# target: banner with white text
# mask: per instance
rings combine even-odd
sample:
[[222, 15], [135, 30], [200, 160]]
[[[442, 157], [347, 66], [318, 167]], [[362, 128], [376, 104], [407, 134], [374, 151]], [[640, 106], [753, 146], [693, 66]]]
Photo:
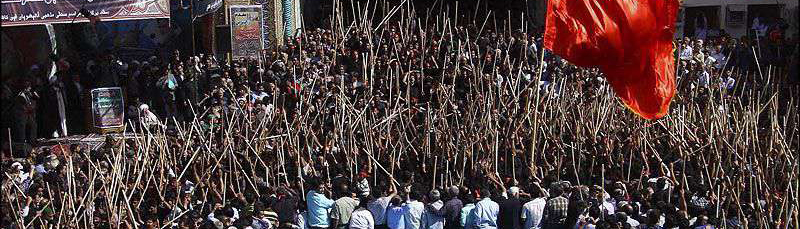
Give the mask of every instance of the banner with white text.
[[97, 17], [102, 21], [159, 18], [169, 18], [170, 14], [169, 5], [169, 1], [165, 0], [1, 0], [2, 4], [2, 27], [10, 26], [31, 25], [54, 23], [86, 22], [90, 20], [79, 13], [83, 8], [92, 15]]

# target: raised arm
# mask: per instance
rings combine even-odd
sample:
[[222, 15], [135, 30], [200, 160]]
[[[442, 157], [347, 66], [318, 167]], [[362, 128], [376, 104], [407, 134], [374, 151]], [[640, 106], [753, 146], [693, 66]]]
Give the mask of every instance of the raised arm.
[[390, 178], [389, 185], [390, 183], [389, 189], [389, 193], [388, 197], [391, 199], [395, 197], [398, 193], [397, 187], [396, 186], [394, 177], [391, 175], [389, 175], [389, 180]]

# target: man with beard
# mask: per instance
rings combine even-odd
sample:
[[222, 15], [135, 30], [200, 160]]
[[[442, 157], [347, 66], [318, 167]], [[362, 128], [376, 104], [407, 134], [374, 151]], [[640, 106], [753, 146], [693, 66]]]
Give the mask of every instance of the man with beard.
[[20, 81], [19, 91], [13, 99], [13, 104], [11, 109], [14, 120], [12, 125], [13, 133], [13, 141], [19, 143], [34, 143], [37, 135], [36, 110], [37, 103], [39, 96], [37, 92], [33, 91], [30, 80], [26, 79], [21, 79]]

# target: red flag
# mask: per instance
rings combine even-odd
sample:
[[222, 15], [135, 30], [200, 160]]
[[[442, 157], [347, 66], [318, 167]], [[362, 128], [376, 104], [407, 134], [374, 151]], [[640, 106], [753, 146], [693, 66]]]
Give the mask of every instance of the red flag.
[[672, 40], [674, 32], [674, 25], [678, 8], [678, 0], [548, 0], [546, 26], [544, 38], [544, 47], [577, 65], [587, 67], [598, 67], [605, 75], [615, 92], [629, 109], [646, 119], [657, 119], [663, 117], [668, 111], [670, 102], [675, 92], [675, 72]]

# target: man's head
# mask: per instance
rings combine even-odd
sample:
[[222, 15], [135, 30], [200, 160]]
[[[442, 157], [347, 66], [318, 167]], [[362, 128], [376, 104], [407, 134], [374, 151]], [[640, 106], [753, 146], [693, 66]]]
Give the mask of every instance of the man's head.
[[321, 182], [316, 178], [311, 178], [307, 180], [310, 189], [317, 191], [322, 191], [323, 187]]
[[450, 198], [456, 198], [460, 195], [459, 194], [460, 189], [456, 186], [455, 185], [448, 188], [447, 192]]
[[441, 194], [439, 190], [437, 189], [435, 189], [430, 192], [429, 196], [432, 202], [433, 201], [437, 201], [441, 199]]
[[614, 199], [619, 201], [624, 199], [625, 197], [624, 190], [620, 189], [614, 189], [613, 192], [613, 197]]
[[656, 209], [650, 209], [647, 213], [647, 221], [646, 223], [651, 225], [655, 225], [659, 222], [661, 214], [660, 210]]
[[618, 212], [614, 215], [618, 223], [619, 222], [627, 222], [628, 220], [628, 215], [626, 213], [622, 212]]
[[488, 188], [485, 187], [480, 189], [480, 197], [483, 199], [487, 198], [491, 198], [492, 196], [492, 191]]
[[421, 193], [419, 189], [420, 188], [412, 187], [414, 188], [410, 188], [410, 190], [408, 194], [408, 198], [411, 200], [420, 200], [423, 195]]
[[618, 211], [621, 212], [630, 213], [634, 213], [634, 211], [633, 206], [625, 201], [619, 201], [618, 204]]
[[401, 197], [397, 196], [394, 196], [391, 200], [390, 202], [392, 206], [398, 206], [398, 207], [402, 205], [402, 201]]
[[551, 197], [556, 197], [561, 196], [564, 192], [563, 188], [560, 182], [553, 182], [552, 184], [551, 182], [549, 193], [550, 191]]
[[531, 198], [535, 198], [544, 197], [544, 193], [541, 188], [539, 184], [537, 182], [533, 182], [527, 189], [529, 193]]
[[336, 184], [335, 190], [339, 197], [349, 197], [353, 196], [353, 193], [350, 187], [350, 185], [344, 182], [342, 182], [337, 185]]
[[707, 224], [708, 224], [709, 220], [709, 217], [704, 215], [700, 215], [702, 216], [697, 217], [697, 225], [699, 225], [703, 226]]
[[507, 192], [508, 192], [509, 197], [515, 197], [513, 198], [519, 197], [520, 189], [517, 187], [510, 187]]

